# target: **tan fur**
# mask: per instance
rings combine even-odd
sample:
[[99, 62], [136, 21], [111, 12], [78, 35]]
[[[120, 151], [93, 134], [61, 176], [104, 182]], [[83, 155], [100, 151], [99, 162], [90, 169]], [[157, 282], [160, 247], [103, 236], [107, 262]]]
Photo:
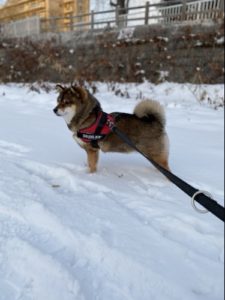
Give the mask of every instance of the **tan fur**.
[[87, 153], [88, 161], [88, 165], [90, 173], [93, 173], [97, 171], [97, 164], [99, 157], [99, 152], [98, 150], [94, 150], [88, 147], [85, 148], [85, 149]]
[[[158, 102], [151, 100], [146, 100], [139, 103], [134, 110], [134, 114], [126, 114], [120, 113], [118, 118], [118, 113], [112, 113], [115, 117], [115, 125], [131, 139], [136, 146], [146, 155], [154, 160], [165, 168], [169, 170], [168, 158], [169, 154], [169, 147], [168, 138], [165, 129], [165, 115], [163, 107]], [[97, 99], [86, 90], [79, 86], [67, 88], [60, 86], [60, 93], [58, 99], [58, 104], [54, 111], [57, 115], [59, 111], [67, 111], [69, 106], [71, 110], [75, 107], [74, 112], [74, 116], [68, 125], [69, 129], [73, 132], [74, 138], [82, 148], [86, 151], [88, 159], [89, 172], [96, 172], [99, 155], [99, 149], [94, 148], [91, 144], [85, 143], [77, 137], [77, 131], [83, 128], [90, 126], [95, 121], [96, 116], [93, 110], [98, 106], [100, 110], [100, 104]], [[115, 152], [128, 153], [133, 151], [133, 149], [122, 141], [118, 136], [111, 132], [108, 136], [98, 143], [100, 149], [104, 152]], [[68, 117], [64, 116], [65, 120], [68, 120]]]

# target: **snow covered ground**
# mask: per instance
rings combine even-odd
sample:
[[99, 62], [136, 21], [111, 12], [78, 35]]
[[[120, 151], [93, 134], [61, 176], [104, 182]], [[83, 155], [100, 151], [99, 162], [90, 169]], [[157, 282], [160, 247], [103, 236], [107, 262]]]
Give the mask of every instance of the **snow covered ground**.
[[[191, 205], [190, 199], [167, 180], [144, 159], [135, 153], [129, 155], [113, 154], [102, 154], [98, 173], [91, 175], [87, 173], [85, 153], [74, 142], [63, 120], [55, 116], [52, 111], [55, 104], [56, 95], [54, 91], [38, 93], [20, 85], [0, 85], [0, 300], [201, 300], [222, 300], [224, 293], [223, 280], [224, 250], [223, 223], [211, 214], [202, 215], [195, 212]], [[131, 112], [141, 96], [155, 99], [161, 102], [166, 110], [168, 123], [167, 127], [171, 146], [170, 164], [173, 172], [195, 186], [208, 191], [222, 204], [224, 195], [224, 158], [223, 153], [224, 147], [223, 108], [213, 109], [224, 97], [224, 86], [195, 86], [164, 83], [156, 86], [149, 83], [138, 85], [118, 85], [121, 90], [128, 90], [130, 98], [126, 99], [112, 93], [105, 84], [98, 84], [98, 97], [105, 111], [120, 111]], [[199, 98], [206, 99], [200, 103]], [[215, 104], [208, 104], [209, 100]]]

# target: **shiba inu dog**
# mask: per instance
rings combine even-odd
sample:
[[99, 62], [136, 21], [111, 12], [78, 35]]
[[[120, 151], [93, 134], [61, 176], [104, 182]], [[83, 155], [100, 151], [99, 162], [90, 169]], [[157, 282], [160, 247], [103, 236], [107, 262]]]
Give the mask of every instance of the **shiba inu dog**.
[[84, 88], [80, 86], [74, 86], [68, 87], [57, 85], [59, 93], [57, 101], [57, 105], [54, 109], [55, 114], [64, 118], [68, 127], [72, 132], [75, 140], [87, 153], [88, 166], [91, 173], [96, 172], [99, 156], [99, 150], [106, 152], [113, 152], [128, 153], [134, 151], [131, 147], [122, 141], [115, 133], [110, 130], [110, 123], [115, 126], [132, 140], [136, 147], [149, 157], [163, 167], [169, 170], [168, 159], [169, 153], [168, 138], [165, 129], [166, 120], [163, 107], [157, 102], [152, 100], [146, 100], [139, 103], [135, 108], [133, 114], [129, 114], [121, 112], [115, 112], [108, 114], [104, 113], [98, 100]]

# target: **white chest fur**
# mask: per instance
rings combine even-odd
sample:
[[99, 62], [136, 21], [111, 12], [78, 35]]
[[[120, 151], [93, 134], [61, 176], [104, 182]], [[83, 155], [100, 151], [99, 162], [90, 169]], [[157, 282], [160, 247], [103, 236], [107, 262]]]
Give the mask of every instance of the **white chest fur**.
[[75, 111], [74, 110], [70, 108], [66, 108], [65, 110], [65, 114], [63, 116], [64, 119], [68, 126], [70, 124], [75, 115]]

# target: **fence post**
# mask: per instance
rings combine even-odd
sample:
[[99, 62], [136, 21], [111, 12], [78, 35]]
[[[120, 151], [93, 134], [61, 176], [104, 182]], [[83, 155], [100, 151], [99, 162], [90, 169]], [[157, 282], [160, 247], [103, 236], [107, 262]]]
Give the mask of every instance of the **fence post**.
[[50, 20], [50, 32], [56, 32], [57, 31], [56, 28], [56, 19], [54, 17], [50, 17], [49, 22]]
[[13, 32], [14, 37], [18, 37], [17, 36], [16, 23], [14, 22], [10, 23], [12, 24]]
[[93, 9], [91, 12], [91, 29], [93, 32], [94, 28], [94, 26], [95, 22], [94, 24], [95, 20], [95, 14]]
[[129, 15], [125, 14], [121, 14], [121, 9], [118, 5], [116, 8], [116, 24], [119, 29], [125, 28], [127, 25], [127, 16]]
[[73, 31], [74, 29], [74, 25], [72, 13], [69, 18], [70, 27], [70, 31]]
[[187, 6], [187, 0], [183, 0], [182, 3], [183, 1], [182, 12], [182, 17], [181, 15], [182, 21], [185, 21], [187, 16], [187, 10], [186, 12]]
[[220, 8], [219, 8], [221, 12], [219, 17], [222, 18], [224, 17], [224, 0], [220, 0]]
[[145, 25], [148, 25], [149, 23], [149, 5], [150, 5], [149, 1], [146, 2], [145, 13]]
[[116, 26], [119, 27], [119, 8], [117, 5], [116, 8], [115, 12], [116, 16], [115, 15], [116, 19]]

